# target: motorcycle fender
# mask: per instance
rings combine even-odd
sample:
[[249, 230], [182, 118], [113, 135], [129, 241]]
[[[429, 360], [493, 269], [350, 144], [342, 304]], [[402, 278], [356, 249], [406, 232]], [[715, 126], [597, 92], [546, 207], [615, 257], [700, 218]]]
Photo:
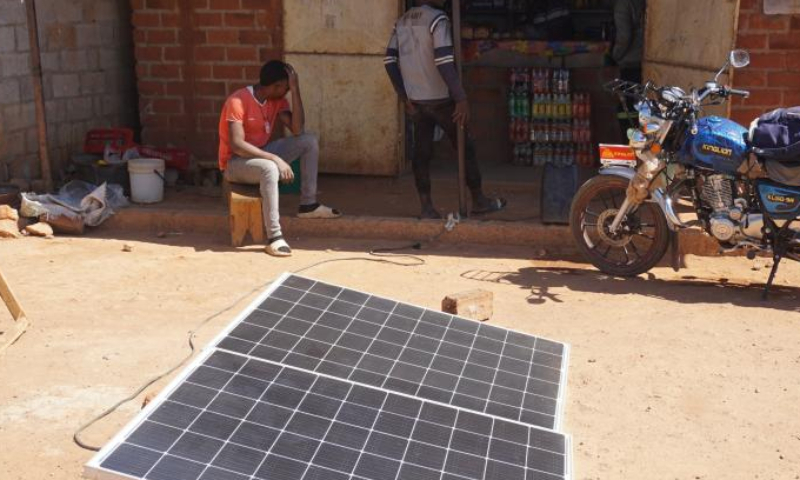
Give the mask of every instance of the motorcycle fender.
[[[669, 229], [674, 232], [683, 227], [682, 223], [675, 213], [672, 207], [672, 200], [666, 194], [661, 187], [651, 192], [651, 196], [646, 201], [657, 203], [666, 219]], [[636, 173], [636, 169], [620, 166], [611, 166], [609, 167], [601, 168], [599, 172], [602, 175], [610, 175], [620, 177], [629, 181], [633, 179]]]

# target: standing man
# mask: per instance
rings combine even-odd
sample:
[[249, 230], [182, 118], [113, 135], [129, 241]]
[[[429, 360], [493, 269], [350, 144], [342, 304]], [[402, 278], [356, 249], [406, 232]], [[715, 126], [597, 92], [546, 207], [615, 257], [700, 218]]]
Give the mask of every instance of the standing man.
[[[283, 237], [279, 221], [278, 182], [291, 183], [295, 178], [290, 164], [299, 157], [302, 174], [301, 196], [298, 217], [315, 219], [322, 218], [335, 218], [341, 215], [338, 211], [318, 203], [316, 198], [319, 154], [318, 140], [315, 135], [304, 131], [305, 119], [297, 72], [290, 66], [280, 61], [270, 61], [261, 68], [259, 83], [238, 90], [228, 97], [223, 107], [219, 123], [219, 166], [228, 182], [259, 185], [262, 198], [262, 212], [268, 240], [265, 252], [275, 256], [291, 256], [291, 250]], [[293, 136], [271, 142], [273, 132], [281, 125], [289, 127]], [[289, 91], [292, 95], [293, 112], [285, 97]]]
[[[386, 70], [414, 126], [415, 138], [412, 166], [421, 205], [421, 219], [438, 219], [442, 216], [434, 207], [431, 195], [430, 163], [433, 152], [434, 129], [437, 125], [442, 128], [453, 144], [457, 145], [457, 127], [465, 129], [469, 120], [469, 110], [466, 96], [456, 69], [452, 33], [449, 19], [442, 9], [446, 0], [417, 0], [417, 5], [398, 20], [388, 46], [385, 61]], [[487, 213], [501, 210], [506, 204], [504, 199], [487, 197], [483, 194], [481, 175], [473, 143], [467, 138], [466, 147], [466, 172], [467, 185], [471, 192], [473, 213]]]
[[[620, 69], [620, 79], [636, 83], [642, 83], [642, 62], [644, 51], [644, 36], [646, 5], [646, 0], [616, 0], [614, 7], [614, 17], [616, 37], [611, 56]], [[622, 131], [626, 132], [629, 127], [635, 128], [635, 122], [631, 116], [635, 114], [632, 100], [628, 106], [628, 112], [620, 111], [618, 115]]]

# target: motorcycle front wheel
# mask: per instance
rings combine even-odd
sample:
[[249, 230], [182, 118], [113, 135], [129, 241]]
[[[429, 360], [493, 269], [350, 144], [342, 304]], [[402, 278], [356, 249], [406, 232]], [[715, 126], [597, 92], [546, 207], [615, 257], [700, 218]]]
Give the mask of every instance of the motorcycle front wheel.
[[646, 202], [629, 212], [616, 233], [611, 233], [610, 227], [626, 196], [626, 191], [629, 181], [621, 177], [610, 175], [599, 175], [583, 185], [576, 195], [571, 208], [570, 219], [570, 227], [578, 248], [585, 258], [601, 271], [609, 275], [631, 277], [648, 271], [660, 262], [668, 249], [670, 236], [668, 226], [662, 211], [655, 203]]

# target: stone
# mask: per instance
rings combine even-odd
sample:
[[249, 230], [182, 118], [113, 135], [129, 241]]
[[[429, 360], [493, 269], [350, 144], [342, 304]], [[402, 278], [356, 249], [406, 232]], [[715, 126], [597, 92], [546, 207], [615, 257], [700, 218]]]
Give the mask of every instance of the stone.
[[0, 220], [11, 220], [15, 222], [19, 221], [19, 215], [17, 210], [7, 205], [0, 205]]
[[30, 235], [42, 237], [52, 237], [54, 233], [51, 226], [45, 222], [39, 222], [34, 224], [27, 226], [24, 231]]
[[3, 219], [5, 220], [0, 220], [0, 238], [19, 238], [21, 235], [18, 228], [17, 221], [8, 219]]
[[493, 314], [493, 293], [485, 290], [477, 289], [461, 292], [446, 296], [442, 301], [442, 311], [451, 314], [480, 321], [486, 321], [490, 319]]

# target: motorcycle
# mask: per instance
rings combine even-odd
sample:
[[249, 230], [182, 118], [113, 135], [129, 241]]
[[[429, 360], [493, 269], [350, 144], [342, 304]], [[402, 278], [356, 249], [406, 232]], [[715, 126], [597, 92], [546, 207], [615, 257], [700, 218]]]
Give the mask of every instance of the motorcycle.
[[[782, 259], [800, 260], [800, 183], [785, 178], [800, 179], [800, 157], [788, 161], [769, 157], [753, 134], [757, 121], [748, 129], [728, 119], [702, 115], [704, 107], [722, 104], [734, 96], [748, 97], [749, 92], [721, 85], [718, 78], [730, 68], [745, 68], [751, 60], [747, 51], [735, 49], [716, 77], [701, 88], [687, 92], [675, 86], [658, 87], [649, 82], [645, 85], [616, 80], [605, 86], [622, 100], [631, 99], [638, 113], [639, 129], [628, 130], [629, 145], [621, 147], [623, 160], [605, 159], [598, 175], [584, 184], [574, 196], [570, 214], [570, 229], [579, 249], [586, 259], [603, 272], [615, 276], [636, 276], [648, 271], [660, 262], [671, 245], [677, 259], [677, 232], [682, 229], [699, 226], [719, 243], [722, 251], [746, 250], [751, 261], [759, 252], [773, 255], [773, 266], [762, 297], [766, 299]], [[680, 208], [694, 212], [696, 219], [685, 222], [676, 212]], [[620, 147], [610, 147], [619, 154]]]

